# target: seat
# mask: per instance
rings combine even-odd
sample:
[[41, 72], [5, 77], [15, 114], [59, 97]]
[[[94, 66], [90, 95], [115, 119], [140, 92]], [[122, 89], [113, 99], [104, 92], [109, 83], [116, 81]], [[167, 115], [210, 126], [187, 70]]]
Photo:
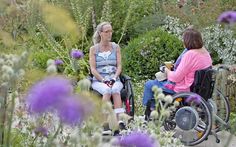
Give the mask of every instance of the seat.
[[[122, 74], [119, 76], [121, 83], [122, 81], [123, 87], [121, 90], [120, 95], [121, 93], [121, 98], [123, 105], [123, 106], [125, 109], [127, 114], [133, 117], [134, 115], [134, 96], [132, 84], [131, 79], [128, 75]], [[95, 93], [100, 96], [103, 96], [91, 87], [90, 89]], [[93, 76], [91, 73], [89, 76], [90, 81], [92, 82], [92, 78]], [[113, 104], [113, 100], [111, 98], [111, 100]]]

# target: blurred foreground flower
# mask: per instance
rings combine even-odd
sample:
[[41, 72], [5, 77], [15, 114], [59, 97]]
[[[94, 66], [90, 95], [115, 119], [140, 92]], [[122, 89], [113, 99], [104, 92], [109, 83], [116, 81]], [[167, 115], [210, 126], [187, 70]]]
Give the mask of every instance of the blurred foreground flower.
[[63, 63], [64, 62], [60, 59], [56, 59], [55, 61], [55, 65], [62, 65]]
[[227, 11], [223, 12], [218, 18], [217, 21], [221, 23], [232, 24], [236, 23], [236, 11]]
[[70, 56], [75, 59], [79, 59], [83, 58], [84, 55], [82, 51], [77, 49], [72, 49], [70, 53]]
[[59, 77], [49, 77], [35, 84], [29, 91], [26, 99], [29, 106], [29, 108], [30, 112], [39, 113], [45, 112], [47, 110], [53, 107], [59, 103], [66, 97], [72, 94], [72, 90], [73, 88], [69, 81], [69, 80], [66, 79], [58, 76]]
[[47, 137], [48, 135], [48, 129], [44, 127], [37, 127], [34, 131], [36, 135], [41, 135]]
[[158, 147], [158, 145], [148, 134], [139, 132], [132, 132], [132, 133], [128, 135], [121, 138], [119, 142], [119, 145], [122, 147], [128, 147], [132, 146], [139, 147]]
[[194, 102], [198, 104], [201, 102], [201, 96], [197, 95], [199, 94], [196, 94], [189, 96], [186, 100], [187, 103]]
[[88, 106], [80, 102], [79, 99], [78, 99], [74, 97], [69, 97], [71, 98], [64, 99], [64, 100], [59, 106], [57, 109], [58, 109], [59, 116], [62, 122], [66, 124], [73, 125], [80, 124], [82, 122], [89, 111], [87, 110], [90, 110], [86, 108], [88, 108]]

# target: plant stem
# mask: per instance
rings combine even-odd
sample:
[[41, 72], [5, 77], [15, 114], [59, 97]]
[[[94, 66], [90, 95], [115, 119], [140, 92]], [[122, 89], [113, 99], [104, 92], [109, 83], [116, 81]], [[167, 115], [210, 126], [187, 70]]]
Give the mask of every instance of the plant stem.
[[10, 146], [10, 142], [11, 130], [12, 121], [15, 105], [15, 98], [16, 96], [14, 91], [12, 97], [12, 102], [10, 110], [10, 116], [8, 126], [7, 135], [6, 146], [9, 147]]
[[57, 136], [59, 132], [62, 127], [62, 123], [60, 121], [60, 124], [59, 124], [57, 129], [54, 135], [50, 138], [49, 139], [46, 145], [46, 147], [50, 147], [53, 141]]
[[0, 88], [0, 97], [4, 98], [3, 99], [2, 104], [0, 101], [0, 108], [1, 112], [0, 119], [0, 145], [3, 146], [4, 144], [4, 129], [6, 117], [6, 113], [7, 101], [7, 88], [8, 90], [7, 86], [1, 85]]

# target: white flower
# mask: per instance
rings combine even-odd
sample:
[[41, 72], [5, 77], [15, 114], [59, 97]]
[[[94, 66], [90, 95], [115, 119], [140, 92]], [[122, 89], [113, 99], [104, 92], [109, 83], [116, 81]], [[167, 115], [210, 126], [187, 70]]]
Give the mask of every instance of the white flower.
[[119, 116], [119, 120], [123, 121], [123, 122], [127, 123], [131, 117], [127, 114], [125, 113], [120, 113]]
[[171, 104], [173, 101], [173, 97], [171, 95], [167, 95], [164, 99], [166, 103]]
[[161, 94], [158, 94], [157, 99], [164, 100], [165, 96], [163, 93], [159, 93]]
[[92, 137], [92, 140], [94, 144], [100, 144], [102, 141], [102, 134], [98, 132], [95, 132]]
[[55, 61], [51, 59], [48, 59], [47, 62], [47, 66], [54, 65], [55, 65]]
[[117, 130], [119, 125], [118, 124], [117, 117], [116, 119], [116, 115], [113, 111], [113, 113], [110, 113], [107, 119], [109, 124], [109, 128], [113, 130]]
[[5, 81], [9, 81], [10, 79], [10, 78], [9, 74], [3, 73], [2, 75], [2, 79]]
[[2, 67], [2, 71], [10, 76], [12, 76], [14, 73], [14, 71], [12, 67], [7, 65], [3, 65]]
[[57, 67], [53, 64], [52, 64], [48, 66], [47, 69], [47, 73], [51, 73], [50, 74], [58, 72], [57, 71]]
[[19, 77], [23, 77], [25, 75], [25, 71], [22, 69], [21, 68], [18, 72]]
[[151, 112], [150, 117], [155, 120], [156, 119], [158, 119], [159, 115], [157, 111], [155, 110]]
[[180, 103], [178, 101], [174, 101], [174, 105], [175, 107], [179, 106]]

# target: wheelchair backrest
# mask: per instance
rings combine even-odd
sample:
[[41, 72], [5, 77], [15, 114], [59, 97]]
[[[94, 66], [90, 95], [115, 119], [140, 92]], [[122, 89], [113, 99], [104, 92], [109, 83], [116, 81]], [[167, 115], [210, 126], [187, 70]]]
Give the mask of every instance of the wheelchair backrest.
[[214, 88], [215, 80], [215, 70], [212, 69], [212, 67], [208, 67], [208, 68], [196, 71], [194, 77], [194, 81], [190, 88], [191, 92], [197, 93], [198, 94], [203, 98], [206, 100], [209, 100], [207, 99], [211, 98]]

